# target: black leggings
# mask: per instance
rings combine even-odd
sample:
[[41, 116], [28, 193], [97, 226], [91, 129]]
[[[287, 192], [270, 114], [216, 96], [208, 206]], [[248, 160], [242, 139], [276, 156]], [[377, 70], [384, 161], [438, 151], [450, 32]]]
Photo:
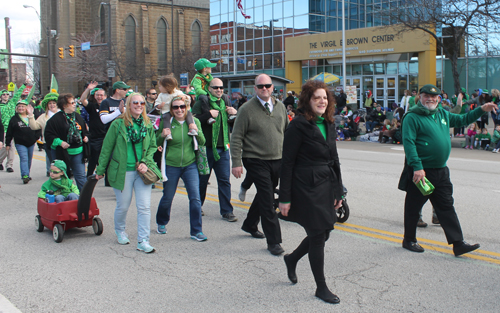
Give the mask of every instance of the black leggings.
[[326, 287], [324, 272], [324, 251], [325, 243], [329, 238], [330, 230], [319, 232], [313, 232], [306, 229], [306, 233], [308, 234], [294, 251], [290, 255], [289, 260], [295, 263], [297, 263], [305, 254], [309, 254], [309, 260], [311, 268], [313, 274], [318, 288]]

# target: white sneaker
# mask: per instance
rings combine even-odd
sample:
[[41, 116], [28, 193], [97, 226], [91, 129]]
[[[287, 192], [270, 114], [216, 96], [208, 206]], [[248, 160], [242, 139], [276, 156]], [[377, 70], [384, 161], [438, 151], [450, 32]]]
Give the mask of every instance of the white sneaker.
[[146, 253], [151, 253], [155, 252], [155, 248], [150, 245], [149, 242], [145, 238], [142, 242], [138, 243], [137, 248], [138, 251], [142, 251]]
[[240, 191], [238, 195], [240, 201], [243, 202], [245, 201], [247, 189], [246, 189], [242, 187], [240, 187]]
[[492, 153], [493, 152], [494, 153], [498, 153], [499, 151], [499, 149], [493, 149]]

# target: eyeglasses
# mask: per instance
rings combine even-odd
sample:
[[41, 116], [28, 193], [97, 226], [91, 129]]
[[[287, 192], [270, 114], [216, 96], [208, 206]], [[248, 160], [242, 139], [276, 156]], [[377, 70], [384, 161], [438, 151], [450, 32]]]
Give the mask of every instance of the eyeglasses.
[[141, 106], [145, 106], [145, 102], [143, 101], [131, 101], [133, 105], [134, 104], [135, 105], [140, 104]]
[[62, 172], [63, 171], [50, 170], [50, 173], [58, 174]]
[[126, 88], [119, 88], [119, 90], [125, 91], [129, 90]]
[[75, 104], [77, 102], [73, 101], [71, 102], [67, 103], [69, 104]]
[[182, 104], [184, 105], [174, 105], [172, 106], [173, 110], [184, 109], [186, 109], [186, 105]]
[[215, 90], [219, 89], [222, 90], [225, 88], [222, 86], [211, 86], [209, 87]]
[[150, 95], [157, 95], [157, 93], [150, 93]]
[[255, 86], [259, 89], [263, 89], [265, 87], [266, 89], [270, 89], [272, 86], [272, 84], [259, 84]]

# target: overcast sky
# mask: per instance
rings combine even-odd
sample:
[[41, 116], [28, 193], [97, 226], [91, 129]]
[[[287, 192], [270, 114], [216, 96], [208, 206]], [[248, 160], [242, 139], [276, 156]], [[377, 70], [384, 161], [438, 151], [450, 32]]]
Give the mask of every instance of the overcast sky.
[[[2, 4], [2, 8], [0, 11], [1, 22], [0, 20], [0, 48], [5, 50], [6, 46], [5, 17], [9, 17], [11, 29], [10, 31], [12, 52], [25, 53], [33, 53], [25, 51], [25, 47], [29, 41], [38, 43], [40, 39], [40, 22], [34, 9], [32, 8], [24, 8], [23, 5], [29, 5], [35, 7], [40, 15], [40, 0], [1, 0]], [[13, 60], [19, 59], [14, 57], [13, 56]]]

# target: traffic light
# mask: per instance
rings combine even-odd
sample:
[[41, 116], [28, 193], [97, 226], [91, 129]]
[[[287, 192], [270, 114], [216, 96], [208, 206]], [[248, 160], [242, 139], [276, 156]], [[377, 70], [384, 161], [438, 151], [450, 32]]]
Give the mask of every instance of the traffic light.
[[70, 45], [69, 48], [69, 55], [72, 57], [76, 56], [75, 55], [74, 45]]
[[257, 64], [257, 60], [258, 59], [254, 58], [254, 66], [258, 65]]
[[59, 57], [62, 59], [64, 59], [64, 48], [62, 47], [60, 47], [58, 48], [59, 52]]

